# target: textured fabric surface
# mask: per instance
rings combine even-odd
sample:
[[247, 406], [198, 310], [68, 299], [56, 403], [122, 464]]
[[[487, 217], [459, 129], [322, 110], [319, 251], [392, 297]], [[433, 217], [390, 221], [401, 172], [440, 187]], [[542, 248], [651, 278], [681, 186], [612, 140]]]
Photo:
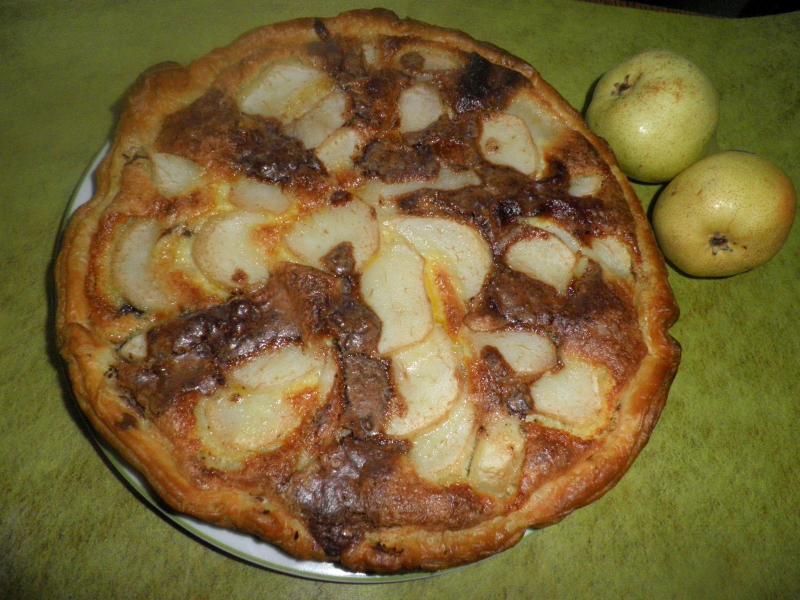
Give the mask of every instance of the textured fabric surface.
[[[684, 347], [683, 361], [663, 416], [648, 446], [623, 481], [604, 498], [488, 561], [426, 580], [373, 586], [320, 583], [278, 574], [231, 559], [188, 537], [141, 502], [107, 467], [85, 431], [60, 372], [53, 341], [51, 268], [62, 214], [87, 165], [110, 134], [125, 89], [145, 67], [166, 60], [186, 62], [258, 25], [300, 16], [328, 16], [359, 5], [336, 1], [229, 1], [137, 2], [3, 2], [0, 6], [0, 181], [4, 183], [0, 241], [0, 483], [0, 597], [33, 598], [359, 598], [705, 597], [797, 597], [800, 593], [800, 333], [800, 226], [796, 226], [782, 252], [768, 264], [752, 272], [724, 280], [692, 280], [671, 271], [670, 277], [683, 315], [672, 331]], [[634, 52], [653, 47], [669, 48], [692, 59], [708, 73], [722, 95], [719, 148], [750, 150], [774, 161], [800, 186], [800, 13], [749, 20], [723, 20], [580, 3], [440, 0], [384, 2], [399, 14], [459, 29], [498, 45], [532, 63], [575, 107], [583, 107], [592, 83], [606, 70]], [[635, 186], [643, 202], [649, 205], [659, 186]]]

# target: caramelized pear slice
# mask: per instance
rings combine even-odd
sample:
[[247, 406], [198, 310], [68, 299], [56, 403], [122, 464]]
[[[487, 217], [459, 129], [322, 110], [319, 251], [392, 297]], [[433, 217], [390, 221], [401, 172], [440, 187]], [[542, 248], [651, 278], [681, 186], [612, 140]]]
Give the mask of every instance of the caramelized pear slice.
[[266, 281], [269, 275], [266, 256], [256, 239], [256, 230], [267, 223], [265, 218], [255, 213], [240, 211], [233, 211], [212, 217], [205, 223], [193, 242], [192, 253], [193, 259], [203, 274], [220, 285], [230, 288], [251, 288]]
[[388, 434], [398, 436], [406, 436], [432, 424], [446, 413], [457, 396], [459, 387], [456, 373], [457, 363], [450, 339], [438, 325], [423, 341], [398, 351], [392, 357], [392, 371], [397, 390], [405, 404], [405, 413], [392, 418], [385, 429]]
[[503, 259], [508, 266], [527, 275], [532, 278], [540, 280], [555, 288], [560, 294], [564, 294], [573, 277], [573, 273], [576, 261], [576, 255], [557, 237], [541, 230], [536, 237], [522, 239], [516, 242], [507, 249]]
[[518, 117], [524, 122], [535, 145], [542, 154], [552, 145], [554, 144], [566, 128], [564, 124], [545, 111], [542, 107], [542, 101], [532, 99], [526, 91], [522, 91], [513, 98], [505, 110], [505, 113]]
[[212, 449], [220, 447], [235, 453], [246, 453], [271, 450], [278, 446], [283, 439], [299, 425], [300, 419], [288, 399], [284, 397], [281, 388], [269, 387], [245, 393], [235, 393], [228, 390], [202, 400], [197, 407], [199, 435], [204, 444]]
[[518, 489], [525, 452], [525, 439], [520, 420], [509, 414], [496, 417], [485, 424], [478, 436], [469, 471], [469, 483], [478, 490], [499, 497], [512, 497]]
[[508, 330], [509, 331], [470, 332], [470, 336], [478, 351], [487, 346], [494, 347], [499, 351], [503, 358], [516, 373], [522, 375], [536, 375], [554, 367], [557, 361], [556, 347], [549, 338], [532, 332]]
[[234, 382], [247, 388], [270, 387], [283, 387], [300, 378], [314, 369], [319, 369], [322, 363], [312, 351], [293, 345], [289, 345], [282, 348], [259, 355], [233, 370], [230, 374], [230, 379]]
[[147, 349], [148, 347], [146, 335], [145, 333], [140, 333], [129, 338], [119, 349], [118, 352], [125, 360], [134, 361], [144, 359], [147, 355]]
[[377, 256], [366, 266], [361, 278], [361, 293], [365, 301], [381, 320], [382, 326], [378, 349], [382, 353], [387, 353], [422, 340], [430, 331], [433, 325], [431, 306], [426, 291], [424, 281], [424, 261], [404, 240], [383, 239]]
[[328, 172], [334, 174], [353, 169], [354, 165], [354, 158], [363, 148], [365, 141], [363, 134], [357, 129], [350, 127], [343, 127], [331, 133], [316, 149], [316, 155], [323, 164]]
[[285, 238], [286, 243], [290, 250], [303, 260], [316, 267], [321, 268], [321, 259], [334, 247], [343, 242], [352, 243], [356, 267], [360, 268], [378, 249], [379, 239], [379, 229], [374, 209], [354, 197], [345, 204], [328, 206], [319, 209], [297, 223]]
[[476, 430], [474, 410], [468, 400], [462, 398], [451, 410], [442, 421], [432, 429], [416, 437], [408, 457], [418, 474], [425, 479], [441, 485], [446, 485], [466, 479], [468, 467], [474, 446]]
[[[583, 245], [571, 234], [559, 225], [548, 219], [540, 217], [523, 218], [525, 223], [549, 232], [557, 237], [574, 252], [578, 252], [598, 263], [604, 270], [607, 275], [624, 279], [632, 276], [632, 260], [631, 253], [627, 245], [619, 239], [613, 236], [602, 237], [593, 239], [590, 246]], [[582, 265], [580, 260], [576, 264], [576, 276], [578, 268]]]
[[592, 430], [604, 425], [606, 417], [606, 399], [613, 387], [614, 381], [609, 371], [603, 366], [590, 363], [580, 358], [566, 356], [562, 358], [563, 366], [560, 370], [543, 376], [531, 385], [530, 391], [533, 398], [536, 411], [582, 431]]
[[298, 61], [286, 61], [269, 65], [256, 77], [244, 87], [239, 98], [239, 105], [242, 112], [275, 118], [287, 124], [304, 114], [331, 91], [333, 83], [329, 76], [322, 70]]
[[462, 55], [434, 45], [427, 45], [420, 43], [407, 46], [402, 53], [395, 60], [395, 65], [401, 67], [409, 62], [418, 63], [419, 70], [423, 72], [431, 72], [451, 70], [463, 67], [465, 62]]
[[162, 234], [162, 228], [157, 222], [150, 220], [142, 220], [129, 225], [121, 235], [112, 258], [112, 267], [116, 286], [127, 302], [142, 310], [161, 310], [169, 307], [171, 303], [161, 283], [154, 272], [153, 263], [155, 247]]
[[461, 299], [465, 301], [476, 295], [480, 290], [492, 264], [492, 253], [488, 244], [475, 228], [446, 218], [428, 217], [399, 217], [391, 219], [388, 223], [390, 227], [405, 237], [422, 256], [428, 261], [441, 264], [453, 278]]
[[464, 187], [479, 185], [481, 181], [477, 174], [472, 170], [454, 171], [442, 164], [436, 177], [424, 180], [395, 183], [387, 183], [373, 179], [354, 191], [358, 196], [371, 205], [376, 205], [383, 201], [422, 189], [452, 190]]
[[189, 192], [199, 185], [202, 178], [203, 168], [196, 163], [186, 158], [177, 155], [164, 153], [156, 153], [151, 156], [153, 182], [160, 194], [166, 197], [180, 196]]
[[479, 140], [480, 149], [485, 159], [494, 164], [513, 168], [522, 173], [528, 175], [535, 173], [540, 167], [539, 153], [524, 122], [519, 118], [510, 114], [498, 113], [483, 118], [481, 125], [481, 132]]
[[293, 122], [287, 129], [288, 134], [299, 139], [306, 148], [315, 148], [333, 132], [344, 124], [347, 99], [343, 92], [336, 90], [328, 95], [302, 116]]
[[595, 195], [600, 189], [602, 185], [603, 179], [600, 174], [590, 174], [586, 175], [576, 175], [570, 178], [570, 187], [568, 188], [568, 192], [571, 196], [580, 197]]
[[593, 239], [589, 251], [583, 251], [586, 255], [600, 263], [606, 272], [613, 276], [625, 279], [632, 277], [632, 259], [627, 245], [617, 238], [612, 236], [607, 236]]
[[438, 91], [432, 86], [421, 83], [407, 88], [401, 92], [398, 101], [398, 110], [400, 117], [400, 131], [404, 133], [422, 130], [435, 121], [444, 113], [444, 107]]
[[231, 203], [240, 208], [254, 212], [260, 212], [265, 211], [276, 215], [285, 213], [295, 201], [277, 185], [243, 178], [236, 182], [231, 191], [230, 198]]

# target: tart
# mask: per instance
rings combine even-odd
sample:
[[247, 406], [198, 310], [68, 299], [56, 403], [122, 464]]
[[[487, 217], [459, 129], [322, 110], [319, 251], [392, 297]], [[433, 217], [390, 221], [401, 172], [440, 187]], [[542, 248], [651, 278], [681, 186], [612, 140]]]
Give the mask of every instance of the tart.
[[664, 404], [680, 355], [667, 330], [678, 316], [663, 264], [641, 206], [607, 146], [529, 64], [468, 35], [375, 11], [353, 11], [330, 19], [303, 19], [260, 28], [185, 67], [167, 62], [144, 73], [130, 91], [110, 152], [98, 171], [96, 194], [72, 216], [57, 263], [58, 338], [78, 402], [97, 432], [143, 475], [160, 497], [176, 511], [260, 537], [298, 558], [337, 562], [349, 569], [370, 572], [435, 570], [480, 559], [514, 545], [528, 528], [549, 525], [600, 496], [618, 481], [647, 441]]

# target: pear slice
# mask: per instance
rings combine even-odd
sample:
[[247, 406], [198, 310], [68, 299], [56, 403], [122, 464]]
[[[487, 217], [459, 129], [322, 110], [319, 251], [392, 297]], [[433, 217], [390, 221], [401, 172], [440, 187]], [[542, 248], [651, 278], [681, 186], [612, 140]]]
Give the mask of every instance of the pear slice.
[[255, 231], [266, 223], [265, 217], [255, 213], [240, 211], [233, 211], [212, 217], [205, 223], [193, 243], [192, 256], [199, 269], [212, 281], [229, 288], [251, 288], [267, 280], [269, 273], [265, 252], [256, 241]]
[[298, 61], [286, 61], [269, 65], [252, 81], [243, 88], [239, 98], [239, 106], [244, 113], [276, 118], [286, 124], [301, 116], [327, 95], [333, 87], [333, 82], [324, 71]]
[[590, 196], [596, 194], [600, 189], [602, 185], [603, 179], [602, 175], [596, 174], [578, 175], [570, 177], [570, 185], [568, 192], [571, 196], [578, 197]]
[[320, 370], [316, 387], [317, 389], [317, 398], [319, 403], [323, 403], [327, 398], [334, 387], [337, 375], [339, 371], [337, 359], [329, 352], [325, 357]]
[[[606, 274], [615, 277], [626, 279], [632, 277], [632, 257], [628, 246], [618, 238], [611, 236], [593, 239], [589, 247], [583, 245], [571, 234], [562, 227], [547, 219], [539, 217], [523, 218], [525, 223], [553, 234], [574, 252], [578, 252], [600, 264]], [[579, 276], [586, 266], [585, 261], [579, 259], [575, 265], [575, 276]]]
[[131, 337], [119, 348], [118, 352], [125, 360], [134, 361], [144, 359], [147, 355], [148, 347], [146, 335], [147, 334], [141, 333]]
[[380, 318], [382, 325], [381, 335], [378, 345], [379, 352], [387, 353], [422, 340], [430, 331], [433, 325], [431, 306], [426, 291], [424, 281], [424, 261], [404, 240], [385, 239], [381, 241], [380, 251], [366, 267], [362, 275], [360, 285], [362, 296], [367, 304]]
[[460, 55], [442, 48], [420, 44], [414, 44], [406, 47], [403, 52], [395, 60], [395, 66], [403, 66], [404, 58], [413, 53], [422, 58], [421, 71], [441, 71], [458, 69], [464, 66], [464, 59]]
[[626, 279], [632, 277], [632, 259], [627, 245], [617, 238], [612, 236], [593, 239], [589, 250], [583, 250], [586, 255], [600, 263], [606, 273], [614, 277]]
[[472, 227], [446, 218], [426, 217], [397, 217], [388, 221], [389, 226], [406, 238], [427, 261], [441, 263], [447, 272], [453, 276], [456, 287], [462, 300], [467, 301], [479, 292], [492, 265], [492, 253], [488, 244], [477, 230]]
[[540, 280], [555, 288], [560, 294], [564, 294], [573, 277], [573, 272], [576, 261], [576, 255], [555, 235], [539, 230], [537, 237], [522, 239], [516, 242], [507, 249], [504, 258], [505, 263], [514, 270], [522, 272], [532, 278]]
[[356, 194], [367, 203], [376, 206], [384, 200], [388, 200], [395, 197], [408, 194], [421, 189], [452, 190], [464, 187], [479, 185], [482, 181], [475, 172], [470, 170], [460, 171], [454, 171], [442, 164], [436, 177], [427, 180], [396, 183], [385, 183], [379, 180], [372, 180], [355, 190]]
[[498, 113], [483, 118], [481, 124], [481, 133], [479, 139], [479, 146], [482, 154], [486, 160], [494, 164], [513, 168], [522, 173], [528, 175], [535, 173], [540, 167], [540, 159], [538, 151], [524, 122], [519, 118], [510, 114]]
[[296, 137], [304, 144], [305, 148], [315, 148], [333, 132], [344, 124], [347, 98], [342, 91], [336, 90], [329, 94], [302, 116], [289, 125], [286, 132], [291, 136]]
[[508, 330], [509, 331], [470, 332], [470, 336], [478, 351], [487, 346], [494, 347], [499, 351], [503, 358], [516, 373], [522, 375], [536, 375], [552, 368], [557, 363], [557, 357], [555, 345], [549, 338], [532, 332]]
[[413, 442], [413, 446], [408, 456], [417, 473], [423, 478], [441, 485], [446, 485], [466, 479], [467, 471], [474, 447], [476, 431], [474, 409], [466, 398], [456, 403], [441, 423], [432, 429], [416, 437]]
[[581, 242], [565, 229], [551, 220], [541, 217], [529, 217], [521, 219], [524, 223], [536, 228], [543, 230], [555, 236], [569, 248], [574, 254], [582, 251]]
[[398, 100], [398, 110], [400, 117], [400, 131], [404, 133], [422, 130], [435, 121], [444, 113], [444, 107], [438, 91], [432, 86], [421, 83], [412, 86], [402, 91]]
[[280, 186], [245, 178], [238, 180], [231, 190], [230, 199], [231, 203], [238, 207], [248, 211], [257, 212], [265, 211], [277, 215], [285, 212], [293, 205], [294, 200], [283, 191]]
[[156, 153], [151, 156], [153, 169], [152, 174], [153, 182], [160, 194], [167, 198], [186, 194], [199, 185], [202, 179], [203, 169], [200, 165], [186, 158], [177, 155], [164, 153]]
[[483, 430], [478, 436], [469, 471], [469, 484], [480, 491], [499, 497], [511, 497], [518, 491], [525, 451], [525, 439], [520, 420], [512, 415], [501, 415], [485, 424]]
[[505, 110], [506, 114], [518, 117], [524, 122], [534, 143], [541, 153], [545, 155], [547, 150], [560, 136], [566, 129], [565, 125], [543, 110], [542, 105], [547, 106], [547, 103], [531, 98], [526, 91], [522, 91], [512, 99]]
[[438, 325], [423, 341], [398, 351], [392, 357], [392, 370], [397, 391], [405, 402], [406, 410], [405, 414], [393, 417], [386, 427], [386, 434], [397, 436], [407, 436], [435, 422], [447, 412], [457, 396], [459, 387], [456, 373], [457, 363], [450, 339]]
[[341, 243], [348, 242], [352, 244], [356, 267], [360, 268], [378, 249], [379, 239], [379, 229], [374, 209], [353, 197], [346, 204], [324, 207], [298, 222], [285, 238], [288, 247], [303, 260], [316, 267], [321, 268], [321, 260], [332, 248]]
[[592, 430], [603, 425], [607, 417], [606, 399], [613, 387], [614, 382], [609, 370], [600, 365], [590, 363], [578, 357], [562, 356], [563, 368], [558, 371], [543, 376], [531, 385], [530, 389], [536, 411], [582, 431]]
[[332, 132], [316, 149], [316, 155], [323, 164], [328, 172], [334, 174], [354, 168], [354, 158], [363, 148], [365, 141], [363, 134], [353, 127], [344, 127]]
[[196, 409], [199, 437], [206, 447], [217, 453], [225, 454], [231, 451], [235, 453], [249, 453], [274, 449], [289, 434], [300, 424], [300, 418], [288, 400], [284, 398], [280, 388], [268, 387], [245, 393], [234, 393], [228, 390], [201, 400]]
[[291, 345], [258, 355], [232, 371], [229, 376], [232, 382], [248, 388], [271, 387], [285, 387], [293, 381], [299, 379], [311, 371], [321, 367], [321, 360], [315, 356], [313, 352], [295, 345]]
[[143, 310], [161, 310], [172, 306], [169, 298], [153, 269], [155, 248], [162, 234], [162, 228], [157, 222], [150, 220], [143, 220], [132, 223], [121, 235], [112, 257], [112, 268], [116, 285], [121, 295], [132, 305]]
[[370, 67], [376, 67], [381, 60], [382, 54], [378, 45], [370, 41], [362, 44], [362, 51], [365, 64]]

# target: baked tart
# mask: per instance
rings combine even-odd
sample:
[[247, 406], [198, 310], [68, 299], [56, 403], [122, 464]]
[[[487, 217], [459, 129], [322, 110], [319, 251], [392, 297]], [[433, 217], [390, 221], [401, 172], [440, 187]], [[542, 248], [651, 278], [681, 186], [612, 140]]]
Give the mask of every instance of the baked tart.
[[150, 69], [132, 87], [109, 153], [99, 169], [95, 196], [71, 218], [58, 261], [58, 338], [79, 405], [93, 426], [175, 511], [260, 537], [298, 558], [337, 562], [350, 570], [382, 573], [440, 569], [481, 559], [515, 544], [528, 528], [548, 525], [602, 495], [624, 474], [653, 431], [679, 360], [679, 349], [667, 331], [678, 315], [662, 260], [639, 202], [605, 143], [591, 133], [579, 115], [526, 62], [463, 34], [377, 11], [353, 11], [330, 19], [303, 19], [260, 28], [185, 67], [170, 62]]

